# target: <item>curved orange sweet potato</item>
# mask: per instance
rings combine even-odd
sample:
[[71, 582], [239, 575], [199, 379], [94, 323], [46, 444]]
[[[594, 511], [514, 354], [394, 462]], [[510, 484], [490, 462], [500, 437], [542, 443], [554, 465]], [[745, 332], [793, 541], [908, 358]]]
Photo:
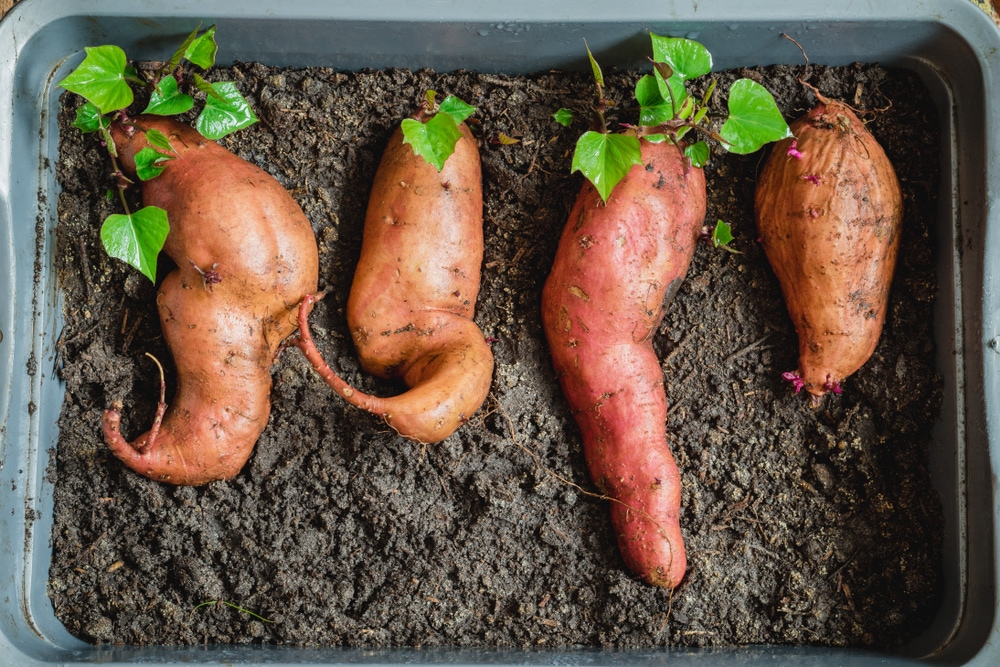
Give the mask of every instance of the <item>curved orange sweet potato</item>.
[[157, 300], [162, 329], [177, 367], [177, 392], [161, 423], [129, 444], [119, 431], [121, 405], [115, 405], [104, 414], [103, 429], [108, 446], [128, 467], [152, 479], [180, 485], [197, 485], [234, 476], [242, 469], [267, 422], [270, 409], [271, 366], [280, 343], [296, 329], [299, 303], [318, 288], [318, 252], [313, 230], [299, 206], [274, 178], [183, 124], [159, 117], [140, 117], [112, 129], [124, 171], [134, 173], [134, 155], [148, 144], [143, 131], [154, 127], [169, 138], [178, 155], [159, 176], [142, 184], [143, 203], [166, 209], [171, 227], [163, 249], [178, 266], [160, 284]]
[[774, 146], [757, 184], [755, 206], [758, 228], [765, 253], [779, 281], [799, 339], [799, 366], [796, 372], [784, 375], [818, 399], [829, 391], [840, 392], [840, 383], [860, 368], [873, 353], [883, 328], [902, 227], [902, 197], [898, 180], [886, 153], [850, 108], [842, 103], [821, 98], [821, 103], [790, 126], [794, 136]]
[[615, 188], [606, 206], [589, 182], [582, 187], [565, 228], [542, 297], [542, 318], [552, 358], [564, 394], [581, 431], [585, 457], [592, 480], [611, 500], [611, 512], [621, 554], [627, 566], [650, 584], [674, 588], [681, 580], [687, 566], [679, 519], [681, 492], [680, 476], [666, 438], [667, 405], [663, 374], [651, 343], [665, 310], [687, 272], [707, 210], [704, 171], [691, 167], [672, 143], [653, 144], [642, 141], [642, 159]]
[[483, 253], [481, 166], [477, 144], [466, 125], [459, 125], [462, 135], [440, 173], [405, 144], [398, 128], [391, 137], [376, 174], [366, 216], [361, 254], [347, 304], [347, 319], [363, 370], [382, 378], [402, 378], [409, 390], [386, 399], [360, 392], [338, 377], [321, 358], [313, 343], [305, 317], [310, 302], [303, 303], [298, 345], [329, 385], [349, 403], [377, 415], [404, 437], [426, 443], [440, 442], [468, 420], [483, 403], [490, 388], [494, 359], [483, 335], [472, 319], [478, 294]]

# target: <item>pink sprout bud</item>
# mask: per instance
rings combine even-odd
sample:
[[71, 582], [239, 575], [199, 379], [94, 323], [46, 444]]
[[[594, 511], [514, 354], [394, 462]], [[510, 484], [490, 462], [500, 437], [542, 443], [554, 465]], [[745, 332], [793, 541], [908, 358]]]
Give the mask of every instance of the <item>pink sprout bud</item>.
[[797, 372], [792, 371], [781, 374], [782, 379], [792, 385], [796, 394], [800, 392], [804, 388], [805, 384], [804, 380], [799, 376]]
[[824, 384], [824, 389], [832, 392], [837, 395], [842, 395], [842, 389], [840, 384], [837, 380], [832, 380], [830, 374], [826, 375], [826, 380]]
[[819, 186], [820, 184], [820, 176], [813, 174], [809, 174], [802, 177], [802, 178], [810, 182], [814, 185]]
[[803, 155], [797, 148], [797, 139], [792, 139], [787, 151], [787, 155], [796, 159], [799, 160], [803, 159]]

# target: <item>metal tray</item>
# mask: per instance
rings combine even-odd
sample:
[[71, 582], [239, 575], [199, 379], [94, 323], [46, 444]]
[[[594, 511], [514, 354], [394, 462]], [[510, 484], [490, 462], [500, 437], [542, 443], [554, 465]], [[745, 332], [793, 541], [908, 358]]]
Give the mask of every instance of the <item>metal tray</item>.
[[[1000, 294], [992, 288], [1000, 266], [1000, 173], [1000, 29], [969, 0], [882, 0], [877, 3], [720, 0], [688, 3], [641, 0], [611, 4], [594, 0], [507, 0], [384, 0], [376, 4], [352, 1], [185, 0], [23, 0], [0, 24], [0, 310], [0, 664], [13, 666], [79, 663], [400, 664], [770, 664], [857, 665], [930, 663], [1000, 665], [1000, 625], [997, 618], [997, 521], [1000, 511], [994, 489], [1000, 468]], [[931, 450], [931, 467], [945, 511], [944, 597], [936, 622], [920, 637], [894, 655], [817, 648], [764, 646], [703, 650], [680, 649], [638, 653], [601, 651], [500, 652], [438, 649], [377, 651], [275, 647], [113, 647], [88, 645], [72, 637], [55, 617], [46, 594], [52, 521], [52, 484], [45, 472], [57, 441], [57, 420], [64, 390], [52, 366], [62, 309], [53, 269], [56, 188], [58, 80], [82, 59], [83, 47], [114, 42], [138, 58], [154, 58], [182, 38], [197, 21], [216, 24], [228, 35], [218, 61], [251, 60], [279, 66], [467, 68], [514, 74], [554, 68], [585, 69], [579, 42], [584, 36], [606, 66], [642, 66], [648, 31], [698, 39], [714, 53], [716, 68], [801, 62], [801, 53], [779, 33], [797, 34], [807, 41], [811, 61], [832, 66], [864, 61], [915, 70], [938, 102], [943, 142], [937, 265], [940, 290], [934, 311], [939, 370], [945, 379], [945, 403]]]

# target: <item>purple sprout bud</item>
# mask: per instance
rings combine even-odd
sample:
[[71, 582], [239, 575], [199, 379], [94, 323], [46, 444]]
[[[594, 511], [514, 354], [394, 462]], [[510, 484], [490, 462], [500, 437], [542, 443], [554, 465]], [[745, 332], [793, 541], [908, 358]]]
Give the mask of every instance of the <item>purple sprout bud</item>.
[[842, 388], [838, 380], [831, 380], [831, 375], [827, 374], [825, 382], [823, 386], [825, 390], [829, 391], [837, 395], [842, 395]]
[[218, 284], [222, 282], [222, 275], [217, 269], [218, 263], [214, 263], [208, 271], [204, 271], [192, 260], [188, 258], [189, 262], [196, 272], [201, 276], [204, 289], [209, 292], [213, 292], [213, 285]]
[[792, 385], [796, 394], [800, 392], [804, 388], [805, 384], [804, 380], [794, 371], [782, 373], [782, 379]]
[[797, 148], [797, 139], [792, 139], [791, 143], [787, 150], [787, 155], [796, 159], [799, 160], [803, 159], [803, 154]]

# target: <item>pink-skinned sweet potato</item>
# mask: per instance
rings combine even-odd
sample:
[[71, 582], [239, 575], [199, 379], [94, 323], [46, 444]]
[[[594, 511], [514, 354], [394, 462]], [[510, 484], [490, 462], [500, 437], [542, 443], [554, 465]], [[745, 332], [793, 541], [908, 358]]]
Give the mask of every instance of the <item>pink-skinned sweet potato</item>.
[[707, 210], [704, 171], [691, 166], [671, 142], [655, 144], [642, 141], [642, 164], [634, 166], [612, 192], [606, 206], [590, 182], [584, 184], [564, 229], [542, 297], [542, 315], [546, 336], [559, 382], [582, 436], [584, 453], [591, 479], [611, 501], [610, 508], [619, 548], [627, 567], [651, 585], [676, 587], [686, 571], [686, 555], [679, 523], [681, 496], [680, 474], [669, 447], [666, 430], [667, 406], [663, 373], [651, 343], [666, 308], [687, 273]]
[[799, 341], [798, 370], [784, 374], [785, 379], [808, 391], [816, 402], [829, 391], [840, 393], [843, 380], [858, 370], [874, 352], [884, 323], [902, 227], [902, 197], [898, 179], [886, 153], [849, 106], [820, 96], [820, 103], [790, 126], [794, 136], [775, 145], [760, 175], [756, 189], [755, 208], [761, 243], [780, 284]]
[[143, 131], [154, 128], [167, 136], [177, 153], [161, 175], [142, 184], [143, 203], [166, 209], [171, 226], [163, 250], [177, 264], [158, 287], [157, 302], [162, 329], [177, 369], [177, 391], [164, 415], [163, 401], [152, 430], [128, 443], [120, 432], [120, 403], [106, 410], [103, 421], [104, 438], [116, 456], [130, 468], [154, 480], [180, 485], [198, 485], [235, 476], [247, 461], [270, 416], [271, 367], [279, 346], [297, 327], [297, 314], [304, 297], [318, 289], [318, 251], [313, 230], [299, 206], [275, 179], [182, 123], [159, 117], [140, 117], [113, 126], [112, 131], [124, 172], [134, 177], [135, 154], [148, 145]]
[[300, 335], [296, 342], [325, 381], [348, 403], [377, 415], [402, 436], [423, 443], [440, 442], [472, 417], [486, 399], [492, 379], [493, 355], [473, 317], [479, 289], [483, 251], [481, 167], [477, 143], [465, 123], [459, 125], [462, 135], [440, 172], [405, 144], [398, 128], [390, 138], [376, 174], [366, 215], [362, 247], [347, 306], [347, 320], [362, 368], [370, 374], [387, 379], [402, 379], [408, 390], [396, 396], [380, 397], [358, 391], [341, 378], [323, 361], [311, 337], [306, 317], [312, 298], [301, 309]]

